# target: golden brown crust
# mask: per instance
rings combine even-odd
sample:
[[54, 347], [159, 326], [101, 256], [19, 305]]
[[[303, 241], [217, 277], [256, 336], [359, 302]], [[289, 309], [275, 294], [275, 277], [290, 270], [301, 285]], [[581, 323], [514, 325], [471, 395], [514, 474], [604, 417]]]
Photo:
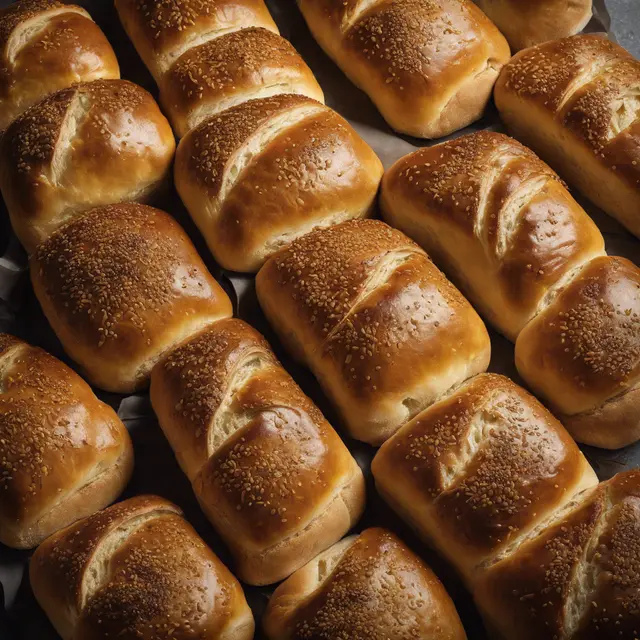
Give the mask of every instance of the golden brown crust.
[[586, 26], [592, 15], [592, 0], [537, 0], [533, 2], [518, 0], [476, 0], [476, 3], [496, 25], [506, 37], [514, 52], [550, 40], [555, 40], [576, 34]]
[[640, 203], [640, 146], [637, 141], [640, 130], [640, 102], [634, 88], [640, 80], [640, 63], [619, 46], [600, 36], [579, 35], [539, 46], [519, 53], [505, 68], [496, 86], [496, 102], [504, 120], [520, 139], [535, 150], [567, 179], [598, 205], [636, 234], [640, 234], [640, 218], [637, 214]]
[[161, 83], [161, 101], [169, 115], [177, 135], [181, 137], [204, 120], [230, 107], [248, 100], [273, 94], [290, 93], [306, 95], [323, 103], [323, 93], [311, 71], [291, 44], [279, 35], [261, 27], [251, 27], [223, 35], [185, 52], [171, 68]]
[[234, 552], [242, 579], [254, 584], [268, 584], [284, 578], [342, 536], [356, 521], [365, 505], [362, 473], [344, 445], [316, 407], [302, 392], [278, 362], [263, 337], [241, 320], [222, 320], [172, 352], [154, 371], [152, 378], [152, 402], [165, 432], [204, 509]]
[[381, 448], [372, 465], [377, 486], [390, 502], [466, 576], [473, 576], [478, 567], [542, 521], [584, 488], [597, 484], [597, 478], [562, 425], [533, 397], [504, 377], [491, 374], [477, 376], [446, 398], [423, 412], [403, 428]]
[[386, 220], [415, 239], [434, 257], [488, 319], [513, 340], [530, 319], [536, 314], [553, 288], [572, 271], [594, 257], [604, 254], [604, 240], [597, 227], [570, 195], [554, 172], [530, 151], [512, 139], [498, 133], [483, 131], [413, 153], [400, 160], [386, 172], [382, 187], [382, 207]]
[[133, 450], [127, 430], [111, 408], [98, 400], [84, 381], [65, 365], [45, 352], [8, 335], [0, 333], [0, 459], [2, 463], [0, 474], [0, 540], [11, 547], [25, 548], [34, 547], [55, 531], [107, 505], [120, 494], [130, 477], [133, 461]]
[[177, 59], [188, 49], [220, 36], [227, 32], [250, 27], [262, 27], [278, 34], [277, 28], [262, 0], [175, 0], [116, 0], [115, 5], [122, 23], [142, 59], [158, 82]]
[[[343, 637], [352, 640], [368, 640], [429, 638], [435, 640], [464, 640], [466, 636], [452, 601], [433, 572], [395, 536], [385, 529], [366, 529], [347, 549], [343, 543], [336, 544], [336, 552], [341, 555], [329, 573], [320, 565], [329, 564], [327, 560], [314, 561], [309, 565], [318, 565], [313, 587], [307, 566], [280, 586], [273, 594], [265, 615], [265, 626], [268, 637], [274, 640], [332, 640]], [[329, 558], [333, 548], [325, 554]]]
[[583, 495], [568, 513], [564, 513], [511, 555], [487, 569], [484, 578], [478, 581], [474, 590], [476, 601], [504, 636], [535, 640], [543, 637], [574, 638], [578, 640], [597, 640], [616, 637], [633, 640], [640, 621], [638, 595], [640, 588], [637, 569], [638, 537], [640, 530], [640, 476], [636, 470], [615, 477], [592, 492]]
[[363, 0], [299, 0], [300, 7], [313, 34], [324, 49], [341, 67], [353, 82], [369, 94], [391, 126], [401, 132], [422, 137], [438, 137], [459, 129], [480, 117], [491, 94], [491, 89], [501, 67], [509, 58], [509, 46], [496, 28], [474, 4], [465, 0], [447, 0], [443, 2], [428, 0], [382, 0], [370, 2]]
[[302, 96], [287, 94], [245, 102], [204, 122], [181, 141], [176, 158], [175, 177], [176, 187], [218, 261], [231, 270], [256, 271], [268, 256], [295, 238], [317, 227], [367, 215], [373, 206], [382, 172], [382, 165], [371, 149], [342, 117], [318, 102]]
[[[516, 344], [516, 362], [519, 371], [528, 384], [549, 401], [560, 414], [575, 416], [598, 409], [607, 401], [629, 392], [637, 387], [640, 381], [640, 270], [628, 260], [615, 257], [601, 257], [592, 261], [564, 288], [551, 305], [532, 321], [521, 333]], [[635, 420], [630, 423], [622, 424], [608, 434], [613, 444], [628, 437], [627, 428], [637, 431], [638, 418], [636, 410]], [[573, 435], [583, 440], [585, 435], [578, 429]]]
[[39, 246], [30, 261], [33, 285], [44, 311], [66, 350], [83, 368], [93, 383], [108, 390], [125, 392], [144, 386], [154, 363], [169, 349], [203, 327], [232, 314], [231, 303], [221, 287], [209, 273], [186, 234], [168, 214], [144, 205], [122, 204], [95, 209], [65, 225]]
[[[253, 638], [253, 621], [240, 585], [182, 517], [179, 509], [165, 500], [151, 496], [140, 496], [115, 505], [54, 535], [39, 547], [31, 561], [30, 576], [35, 595], [64, 639], [94, 640], [118, 637], [127, 640], [189, 640], [199, 638], [234, 638], [242, 640]], [[228, 633], [240, 623], [244, 631], [234, 635]]]
[[17, 117], [30, 106], [49, 94], [79, 82], [96, 80], [102, 78], [119, 78], [119, 68], [114, 52], [101, 30], [81, 7], [52, 0], [19, 0], [0, 11], [0, 132], [4, 129]]
[[638, 572], [638, 558], [640, 554], [640, 477], [636, 471], [617, 476], [605, 486], [609, 503], [614, 505], [607, 516], [605, 528], [596, 545], [597, 553], [587, 559], [594, 563], [597, 577], [585, 616], [580, 622], [580, 630], [576, 637], [580, 640], [598, 640], [603, 637], [634, 638], [640, 623], [640, 576]]
[[150, 94], [139, 86], [125, 80], [99, 80], [60, 91], [29, 109], [11, 125], [2, 139], [0, 151], [0, 185], [16, 233], [29, 252], [57, 228], [78, 213], [96, 206], [129, 200], [144, 200], [164, 181], [169, 171], [175, 147], [175, 141], [170, 126]]
[[346, 426], [355, 437], [373, 443], [382, 443], [403, 423], [451, 387], [485, 369], [488, 364], [490, 345], [484, 325], [467, 302], [433, 265], [421, 249], [401, 233], [378, 221], [361, 220], [349, 222], [308, 234], [273, 256], [260, 271], [257, 278], [257, 292], [263, 310], [291, 352], [310, 367], [342, 415]]

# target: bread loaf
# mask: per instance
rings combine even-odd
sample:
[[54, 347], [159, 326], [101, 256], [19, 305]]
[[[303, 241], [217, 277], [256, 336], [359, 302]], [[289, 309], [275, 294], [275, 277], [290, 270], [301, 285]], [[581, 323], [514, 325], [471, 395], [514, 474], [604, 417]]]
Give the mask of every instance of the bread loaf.
[[346, 427], [355, 438], [379, 445], [409, 419], [452, 387], [487, 368], [490, 356], [490, 342], [484, 325], [470, 305], [431, 262], [426, 254], [403, 234], [378, 221], [356, 220], [307, 234], [272, 257], [258, 273], [256, 284], [259, 301], [268, 319], [291, 353], [310, 368], [339, 411]]
[[221, 321], [171, 352], [168, 357], [154, 368], [151, 386], [151, 400], [162, 427], [205, 512], [233, 552], [240, 578], [251, 584], [269, 584], [283, 579], [341, 538], [358, 519], [364, 508], [364, 480], [361, 470], [334, 430], [281, 366], [262, 336], [241, 320], [232, 319]]
[[516, 344], [516, 362], [520, 374], [534, 391], [544, 398], [576, 439], [587, 444], [616, 449], [640, 439], [640, 270], [628, 261], [605, 256], [603, 236], [550, 169], [532, 153], [508, 137], [490, 132], [481, 132], [410, 154], [396, 163], [383, 178], [381, 202], [385, 219], [415, 238], [438, 261], [484, 315]]
[[383, 446], [373, 461], [372, 468], [378, 490], [394, 508], [443, 554], [471, 584], [483, 565], [520, 540], [583, 490], [597, 484], [597, 477], [576, 445], [562, 426], [544, 407], [524, 390], [502, 376], [487, 374], [475, 377], [418, 415]]
[[492, 88], [502, 66], [508, 61], [510, 54], [507, 42], [497, 29], [473, 3], [466, 0], [298, 0], [298, 4], [312, 33], [321, 46], [357, 86], [367, 93], [390, 125], [399, 132], [426, 138], [437, 138], [457, 130], [480, 118], [491, 95]]
[[325, 640], [341, 638], [352, 640], [412, 640], [419, 638], [434, 640], [466, 640], [466, 635], [452, 601], [442, 585], [432, 571], [393, 534], [383, 529], [374, 528], [341, 541], [303, 567], [277, 589], [270, 600], [264, 619], [266, 634], [272, 640]]
[[597, 446], [613, 449], [631, 444], [640, 438], [640, 270], [628, 260], [615, 257], [601, 257], [590, 262], [560, 293], [555, 301], [535, 318], [520, 334], [516, 343], [516, 363], [521, 374], [534, 391], [547, 399], [554, 411], [578, 440]]
[[379, 490], [400, 513], [436, 546], [462, 574], [493, 636], [509, 640], [598, 640], [618, 638], [635, 639], [640, 621], [640, 577], [636, 568], [640, 554], [640, 471], [617, 475], [613, 480], [599, 485], [591, 468], [559, 423], [533, 398], [503, 377], [479, 376], [418, 416], [381, 447], [371, 466]]
[[104, 507], [117, 498], [129, 480], [133, 464], [133, 449], [127, 430], [111, 408], [98, 400], [84, 381], [64, 364], [45, 352], [7, 334], [0, 333], [0, 459], [2, 463], [0, 474], [0, 542], [15, 548], [29, 548], [37, 545], [54, 532]]
[[555, 173], [529, 150], [507, 136], [489, 131], [482, 131], [431, 147], [421, 149], [401, 159], [386, 172], [381, 189], [381, 206], [385, 220], [414, 238], [438, 263], [491, 323], [513, 341], [523, 328], [548, 302], [560, 285], [589, 260], [604, 255], [604, 240], [598, 228], [571, 196]]
[[248, 27], [261, 27], [277, 34], [278, 30], [265, 5], [263, 0], [176, 0], [115, 0], [115, 5], [120, 19], [126, 31], [143, 61], [158, 82], [177, 60], [186, 51], [228, 33]]
[[175, 141], [170, 126], [150, 94], [140, 87], [124, 80], [100, 80], [63, 90], [47, 98], [29, 109], [9, 127], [0, 144], [0, 186], [16, 234], [29, 252], [61, 225], [79, 213], [96, 206], [126, 201], [144, 201], [165, 181], [169, 172], [175, 148]]
[[262, 27], [250, 27], [224, 34], [213, 40], [188, 50], [171, 68], [161, 83], [161, 101], [169, 115], [177, 135], [181, 137], [206, 119], [247, 100], [287, 93], [305, 95], [323, 103], [323, 93], [311, 71], [291, 44], [280, 36]]
[[637, 89], [640, 79], [640, 63], [619, 46], [600, 36], [580, 35], [538, 46], [521, 52], [505, 67], [496, 85], [495, 99], [502, 118], [514, 135], [537, 152], [571, 184], [576, 187], [602, 209], [618, 220], [636, 235], [640, 236], [640, 125], [640, 100]]
[[253, 638], [254, 622], [240, 585], [182, 516], [178, 507], [163, 499], [152, 496], [140, 496], [117, 504], [49, 537], [35, 552], [30, 565], [30, 580], [35, 595], [63, 640], [106, 640], [114, 638], [126, 640], [249, 640]]
[[5, 130], [12, 121], [29, 107], [49, 94], [79, 82], [107, 78], [119, 78], [119, 66], [112, 48], [102, 32], [83, 8], [54, 0], [20, 0], [0, 10], [0, 131]]
[[576, 502], [527, 537], [517, 549], [511, 550], [484, 569], [474, 588], [476, 602], [501, 636], [508, 639], [531, 640], [550, 638], [585, 640], [621, 639], [634, 640], [640, 625], [640, 608], [638, 604], [640, 577], [636, 569], [640, 552], [640, 472], [632, 471], [621, 474], [580, 496]]
[[97, 208], [69, 222], [40, 244], [30, 260], [31, 277], [35, 292], [44, 312], [67, 352], [82, 368], [92, 384], [109, 391], [130, 392], [144, 386], [154, 364], [167, 352], [199, 330], [232, 313], [231, 302], [216, 280], [210, 275], [184, 231], [168, 214], [148, 206], [130, 203]]
[[320, 101], [324, 100], [322, 91], [309, 68], [289, 42], [280, 36], [262, 0], [221, 1], [187, 0], [178, 4], [174, 2], [135, 2], [131, 0], [115, 0], [122, 22], [142, 57], [155, 76], [161, 90], [161, 102], [168, 113], [175, 131], [181, 137], [206, 119], [233, 106], [252, 99], [286, 93], [302, 94]]
[[474, 0], [506, 37], [513, 51], [517, 51], [540, 43], [573, 35], [581, 31], [588, 23], [592, 16], [592, 0], [538, 0], [531, 2], [520, 0]]
[[313, 229], [368, 215], [374, 204], [383, 168], [377, 156], [344, 119], [334, 111], [309, 98], [289, 94], [244, 102], [206, 121], [181, 140], [176, 157], [175, 181], [178, 192], [219, 263], [229, 269], [239, 271], [256, 271], [270, 255], [296, 238]]

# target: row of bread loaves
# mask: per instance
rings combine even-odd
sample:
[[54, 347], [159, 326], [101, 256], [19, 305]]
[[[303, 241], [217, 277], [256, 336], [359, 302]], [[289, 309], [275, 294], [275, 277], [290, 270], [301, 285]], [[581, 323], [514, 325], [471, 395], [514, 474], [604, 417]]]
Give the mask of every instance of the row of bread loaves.
[[577, 440], [605, 448], [619, 448], [640, 439], [640, 269], [626, 259], [606, 256], [602, 234], [551, 169], [526, 148], [503, 134], [480, 132], [410, 154], [390, 168], [383, 181], [381, 202], [384, 218], [413, 237], [430, 253], [497, 329], [516, 342], [516, 363], [521, 376], [553, 409]]
[[181, 141], [176, 155], [175, 186], [217, 261], [229, 270], [254, 272], [278, 249], [311, 230], [371, 214], [383, 168], [375, 154], [345, 119], [323, 104], [324, 96], [313, 75], [291, 44], [281, 37], [262, 0], [242, 0], [229, 9], [228, 2], [187, 1], [169, 8], [165, 3], [117, 0], [116, 7], [123, 25], [140, 55], [160, 86], [160, 98]]
[[388, 503], [452, 564], [463, 577], [493, 635], [508, 640], [597, 640], [610, 639], [633, 640], [640, 624], [638, 560], [640, 556], [640, 474], [636, 471], [623, 473], [602, 484], [562, 426], [536, 400], [502, 376], [484, 375], [467, 382], [416, 417], [384, 444], [371, 464], [377, 487]]

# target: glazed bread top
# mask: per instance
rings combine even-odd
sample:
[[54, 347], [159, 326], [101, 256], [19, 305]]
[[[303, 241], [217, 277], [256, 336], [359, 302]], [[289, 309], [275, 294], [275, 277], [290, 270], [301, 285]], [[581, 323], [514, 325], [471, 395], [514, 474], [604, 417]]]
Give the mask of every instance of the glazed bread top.
[[[33, 547], [58, 528], [65, 526], [84, 514], [83, 505], [73, 502], [89, 485], [102, 482], [120, 462], [130, 456], [131, 445], [127, 430], [111, 408], [97, 399], [89, 387], [77, 374], [51, 355], [8, 334], [0, 333], [0, 459], [2, 463], [0, 474], [0, 540], [7, 545], [23, 548]], [[114, 481], [121, 490], [127, 481], [130, 468], [122, 471], [123, 481]], [[62, 513], [68, 504], [72, 513]], [[55, 522], [47, 520], [53, 513]]]
[[559, 39], [578, 33], [587, 25], [592, 15], [593, 0], [538, 0], [531, 2], [520, 0], [475, 0], [478, 5], [496, 25], [506, 37], [513, 50], [517, 51], [546, 41]]
[[185, 51], [230, 32], [249, 27], [261, 27], [278, 34], [277, 28], [262, 0], [116, 0], [115, 4], [124, 27], [137, 48], [139, 54], [158, 82], [171, 66]]
[[573, 199], [556, 174], [531, 151], [507, 136], [489, 131], [482, 131], [415, 152], [401, 159], [386, 172], [382, 188], [382, 208], [386, 219], [415, 239], [432, 255], [486, 317], [506, 336], [514, 340], [525, 325], [550, 302], [558, 286], [592, 258], [604, 255], [604, 239], [593, 221]]
[[377, 485], [388, 499], [433, 542], [464, 576], [473, 578], [480, 566], [494, 558], [509, 545], [513, 544], [583, 489], [597, 484], [597, 477], [572, 439], [562, 426], [535, 398], [503, 376], [488, 374], [474, 377], [450, 395], [423, 412], [402, 428], [381, 449], [371, 465]]
[[265, 627], [268, 637], [274, 640], [320, 640], [342, 638], [353, 640], [410, 640], [416, 638], [428, 638], [432, 640], [465, 640], [466, 636], [452, 601], [440, 582], [430, 569], [393, 534], [383, 529], [373, 528], [343, 540], [319, 556], [296, 573], [276, 590], [271, 599], [265, 615]]
[[49, 94], [82, 81], [90, 81], [102, 78], [119, 78], [119, 68], [114, 52], [104, 35], [85, 10], [78, 6], [52, 0], [20, 0], [0, 10], [0, 131], [4, 130], [23, 111]]
[[438, 137], [456, 130], [478, 118], [483, 111], [500, 68], [509, 58], [509, 48], [506, 41], [497, 29], [473, 3], [465, 0], [298, 0], [299, 5], [313, 34], [324, 49], [340, 66], [351, 79], [371, 97], [391, 126], [402, 132], [423, 137]]
[[152, 378], [152, 400], [182, 468], [192, 482], [200, 500], [216, 518], [216, 524], [233, 548], [264, 550], [300, 532], [321, 514], [359, 470], [355, 460], [319, 410], [282, 367], [262, 336], [241, 320], [229, 319], [220, 321], [171, 352], [154, 370]]
[[498, 623], [498, 628], [505, 636], [528, 640], [551, 637], [585, 640], [601, 640], [605, 638], [634, 639], [640, 622], [640, 610], [638, 599], [640, 579], [637, 569], [640, 529], [640, 475], [637, 470], [617, 475], [611, 480], [584, 494], [531, 535], [513, 555], [507, 555], [487, 568], [475, 591], [477, 601]]
[[378, 221], [356, 220], [307, 234], [273, 256], [260, 271], [257, 278], [257, 291], [262, 308], [293, 354], [308, 365], [338, 407], [352, 435], [370, 442], [382, 442], [404, 422], [452, 386], [485, 369], [488, 364], [490, 344], [484, 325], [470, 305], [433, 264], [418, 246], [401, 233]]
[[293, 93], [307, 96], [323, 102], [323, 93], [310, 69], [290, 43], [276, 33], [262, 27], [250, 27], [227, 33], [185, 52], [170, 69], [161, 83], [161, 101], [169, 115], [177, 135], [181, 137], [206, 119], [247, 100], [267, 97], [278, 94]]
[[598, 408], [608, 400], [637, 388], [640, 383], [640, 270], [631, 262], [623, 258], [604, 256], [592, 261], [560, 292], [553, 304], [534, 319], [521, 333], [516, 343], [516, 360], [519, 370], [532, 386], [549, 398], [558, 412], [569, 416]]
[[[253, 622], [241, 588], [237, 581], [183, 518], [179, 508], [163, 499], [152, 496], [139, 496], [112, 506], [50, 537], [37, 550], [31, 561], [30, 576], [35, 595], [65, 640], [99, 640], [116, 637], [126, 640], [183, 640], [237, 638], [252, 638]], [[234, 635], [231, 628], [241, 620], [249, 628], [244, 634]]]
[[65, 225], [40, 245], [30, 260], [32, 282], [45, 314], [70, 356], [82, 366], [93, 384], [108, 390], [127, 392], [145, 385], [154, 363], [166, 352], [198, 330], [232, 313], [231, 302], [221, 287], [207, 270], [185, 232], [168, 214], [148, 206], [130, 203], [103, 207], [91, 211]]
[[79, 213], [95, 206], [123, 201], [144, 199], [166, 179], [175, 149], [175, 140], [169, 124], [150, 94], [139, 86], [125, 80], [99, 80], [60, 91], [30, 108], [8, 128], [0, 145], [0, 185], [16, 233], [29, 252], [61, 225]]
[[548, 114], [588, 150], [603, 168], [614, 171], [616, 176], [631, 188], [637, 190], [640, 183], [640, 146], [637, 142], [640, 131], [640, 100], [637, 89], [640, 78], [640, 62], [618, 45], [599, 35], [579, 35], [545, 44], [520, 52], [505, 67], [496, 85], [496, 101], [500, 110], [510, 110], [513, 103], [525, 103], [537, 112]]
[[368, 214], [374, 204], [383, 166], [372, 150], [346, 121], [334, 111], [314, 100], [300, 95], [286, 94], [244, 102], [204, 122], [181, 140], [176, 157], [175, 180], [177, 189], [217, 259], [223, 266], [234, 270], [255, 271], [278, 249], [317, 226], [326, 226]]

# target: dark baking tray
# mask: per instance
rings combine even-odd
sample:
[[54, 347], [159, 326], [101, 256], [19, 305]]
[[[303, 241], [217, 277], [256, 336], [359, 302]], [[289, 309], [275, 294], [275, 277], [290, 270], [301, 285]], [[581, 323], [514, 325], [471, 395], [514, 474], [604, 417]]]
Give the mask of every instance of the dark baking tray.
[[[154, 493], [174, 501], [184, 509], [186, 516], [205, 540], [232, 569], [233, 563], [225, 547], [199, 509], [187, 479], [182, 473], [154, 417], [146, 393], [127, 397], [97, 392], [101, 398], [116, 407], [132, 435], [136, 456], [135, 472], [124, 497], [145, 493]], [[312, 39], [292, 0], [266, 0], [284, 36], [290, 39], [313, 69], [325, 91], [328, 103], [349, 119], [376, 150], [386, 165], [424, 141], [394, 136], [365, 95], [356, 89], [327, 58]], [[0, 202], [0, 330], [9, 331], [46, 349], [72, 366], [46, 321], [33, 294], [26, 271], [26, 257], [11, 232], [4, 204]], [[252, 278], [224, 272], [216, 264], [174, 191], [159, 206], [171, 213], [187, 230], [210, 269], [223, 283], [233, 300], [237, 315], [248, 321], [265, 334], [285, 366], [309, 396], [313, 398], [343, 435], [339, 420], [326, 401], [313, 377], [286, 356], [277, 338], [267, 325], [257, 303]], [[388, 527], [399, 535], [433, 567], [453, 597], [470, 639], [485, 640], [487, 636], [469, 595], [446, 563], [420, 541], [384, 503], [375, 491], [369, 469], [374, 449], [361, 443], [344, 438], [368, 477], [368, 506], [357, 530], [375, 525]], [[0, 639], [54, 640], [58, 637], [34, 599], [30, 588], [27, 569], [30, 552], [15, 551], [0, 545], [0, 584], [4, 597], [4, 607], [0, 608]], [[105, 0], [85, 0], [80, 2], [104, 30], [114, 47], [120, 61], [122, 76], [140, 84], [157, 96], [155, 85], [120, 26], [112, 2]], [[640, 466], [640, 444], [615, 452], [607, 452], [587, 447], [582, 448], [601, 479], [606, 479], [620, 471]], [[640, 244], [611, 219], [581, 201], [605, 234], [608, 252], [640, 262]], [[493, 354], [490, 370], [507, 375], [522, 384], [513, 365], [513, 345], [491, 330]], [[264, 638], [258, 625], [272, 589], [244, 586], [258, 623], [256, 638]], [[640, 3], [630, 7], [626, 0], [608, 0], [607, 5], [615, 19], [618, 8], [628, 27], [629, 21], [640, 26]], [[500, 128], [496, 113], [492, 109], [475, 128]], [[595, 22], [592, 28], [605, 29], [609, 27], [608, 17], [600, 4], [600, 22]], [[0, 0], [0, 8], [10, 3]]]

